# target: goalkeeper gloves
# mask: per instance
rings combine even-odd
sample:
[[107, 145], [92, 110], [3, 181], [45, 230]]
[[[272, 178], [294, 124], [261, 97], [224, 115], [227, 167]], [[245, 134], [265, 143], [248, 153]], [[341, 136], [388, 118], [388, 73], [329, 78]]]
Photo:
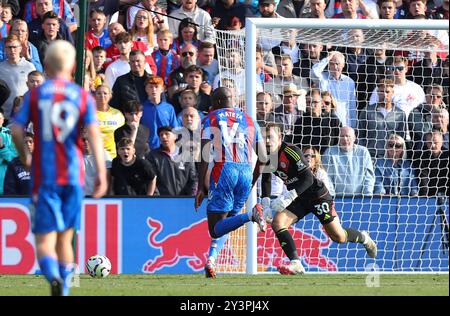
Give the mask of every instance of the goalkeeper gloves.
[[272, 212], [270, 206], [271, 201], [269, 197], [266, 197], [261, 200], [261, 204], [263, 211], [264, 217], [266, 221], [266, 222], [271, 223], [272, 221]]
[[272, 201], [271, 206], [272, 209], [276, 212], [281, 212], [287, 208], [297, 197], [298, 195], [295, 189], [288, 191], [280, 196], [276, 199]]

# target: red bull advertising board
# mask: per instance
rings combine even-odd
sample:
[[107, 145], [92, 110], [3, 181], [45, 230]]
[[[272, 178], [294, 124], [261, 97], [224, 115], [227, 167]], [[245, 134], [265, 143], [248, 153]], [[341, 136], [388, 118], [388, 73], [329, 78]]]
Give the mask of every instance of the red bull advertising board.
[[[404, 199], [390, 198], [344, 199], [336, 200], [336, 208], [343, 226], [369, 231], [378, 244], [379, 251], [377, 260], [368, 258], [362, 245], [349, 244], [341, 245], [332, 242], [321, 228], [319, 221], [310, 214], [290, 229], [300, 256], [308, 272], [366, 272], [366, 266], [376, 264], [379, 271], [448, 271], [448, 200], [412, 198]], [[76, 251], [80, 272], [84, 272], [84, 262], [93, 254], [105, 254], [112, 262], [112, 273], [158, 273], [177, 274], [202, 273], [206, 262], [210, 239], [207, 227], [205, 205], [196, 213], [193, 198], [107, 198], [99, 200], [85, 199], [81, 217], [81, 229], [77, 235]], [[24, 198], [1, 198], [0, 203], [0, 274], [34, 274], [38, 269], [35, 257], [34, 237], [31, 231], [30, 214], [28, 206], [29, 200]], [[276, 271], [276, 267], [286, 259], [272, 230], [268, 229], [265, 233], [259, 233], [257, 239], [258, 271]], [[241, 228], [226, 244], [218, 263], [228, 267], [222, 271], [245, 272], [245, 228]]]

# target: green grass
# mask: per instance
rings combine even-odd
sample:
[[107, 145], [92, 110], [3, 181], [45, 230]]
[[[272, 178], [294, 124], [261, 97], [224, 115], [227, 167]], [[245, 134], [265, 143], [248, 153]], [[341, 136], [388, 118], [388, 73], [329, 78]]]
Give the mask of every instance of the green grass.
[[[449, 295], [449, 275], [380, 275], [380, 287], [366, 287], [366, 275], [351, 275], [337, 274], [293, 276], [267, 275], [248, 276], [244, 275], [219, 275], [217, 279], [205, 279], [203, 274], [187, 275], [111, 275], [104, 279], [94, 279], [86, 275], [81, 275], [79, 282], [80, 286], [72, 288], [71, 294], [75, 296], [101, 295], [106, 296], [113, 295], [117, 296], [128, 295], [181, 296], [244, 296], [250, 295], [267, 296], [303, 296], [356, 295]], [[0, 296], [17, 295], [24, 296], [49, 294], [49, 287], [42, 276], [28, 275], [0, 275]]]

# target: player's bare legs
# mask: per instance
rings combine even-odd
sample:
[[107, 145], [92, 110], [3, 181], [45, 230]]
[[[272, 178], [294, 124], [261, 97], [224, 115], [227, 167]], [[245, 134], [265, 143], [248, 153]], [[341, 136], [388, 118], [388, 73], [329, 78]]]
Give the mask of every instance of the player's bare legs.
[[69, 229], [57, 234], [57, 238], [56, 251], [58, 255], [59, 267], [60, 275], [63, 281], [63, 286], [64, 294], [66, 297], [69, 293], [70, 281], [74, 272], [74, 254], [72, 244], [74, 233], [74, 229]]
[[369, 256], [376, 259], [377, 253], [377, 247], [375, 243], [366, 231], [360, 231], [350, 228], [342, 228], [338, 217], [335, 217], [331, 222], [323, 225], [324, 228], [328, 235], [334, 242], [341, 243], [351, 242], [363, 244]]
[[272, 223], [272, 228], [276, 235], [281, 247], [286, 255], [290, 261], [290, 265], [280, 265], [277, 270], [282, 274], [290, 275], [297, 274], [304, 274], [305, 270], [301, 263], [294, 241], [291, 234], [289, 233], [288, 228], [294, 223], [298, 220], [297, 216], [288, 210], [285, 210], [281, 212], [277, 212], [274, 217]]
[[57, 232], [51, 232], [44, 234], [36, 234], [35, 238], [36, 240], [37, 256], [39, 265], [42, 273], [50, 284], [51, 286], [51, 292], [52, 296], [63, 296], [63, 282], [59, 271], [58, 260], [56, 249], [57, 239]]

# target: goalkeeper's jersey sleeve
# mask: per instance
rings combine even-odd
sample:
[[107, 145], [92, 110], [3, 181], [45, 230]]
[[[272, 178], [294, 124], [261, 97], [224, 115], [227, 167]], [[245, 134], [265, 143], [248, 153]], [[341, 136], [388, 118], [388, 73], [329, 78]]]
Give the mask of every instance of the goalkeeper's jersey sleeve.
[[295, 189], [300, 198], [308, 198], [312, 199], [317, 198], [327, 193], [327, 189], [323, 182], [315, 177], [309, 166], [309, 164], [306, 160], [301, 150], [296, 146], [287, 144], [283, 142], [278, 153], [278, 165], [277, 169], [274, 173], [283, 180], [289, 191]]

